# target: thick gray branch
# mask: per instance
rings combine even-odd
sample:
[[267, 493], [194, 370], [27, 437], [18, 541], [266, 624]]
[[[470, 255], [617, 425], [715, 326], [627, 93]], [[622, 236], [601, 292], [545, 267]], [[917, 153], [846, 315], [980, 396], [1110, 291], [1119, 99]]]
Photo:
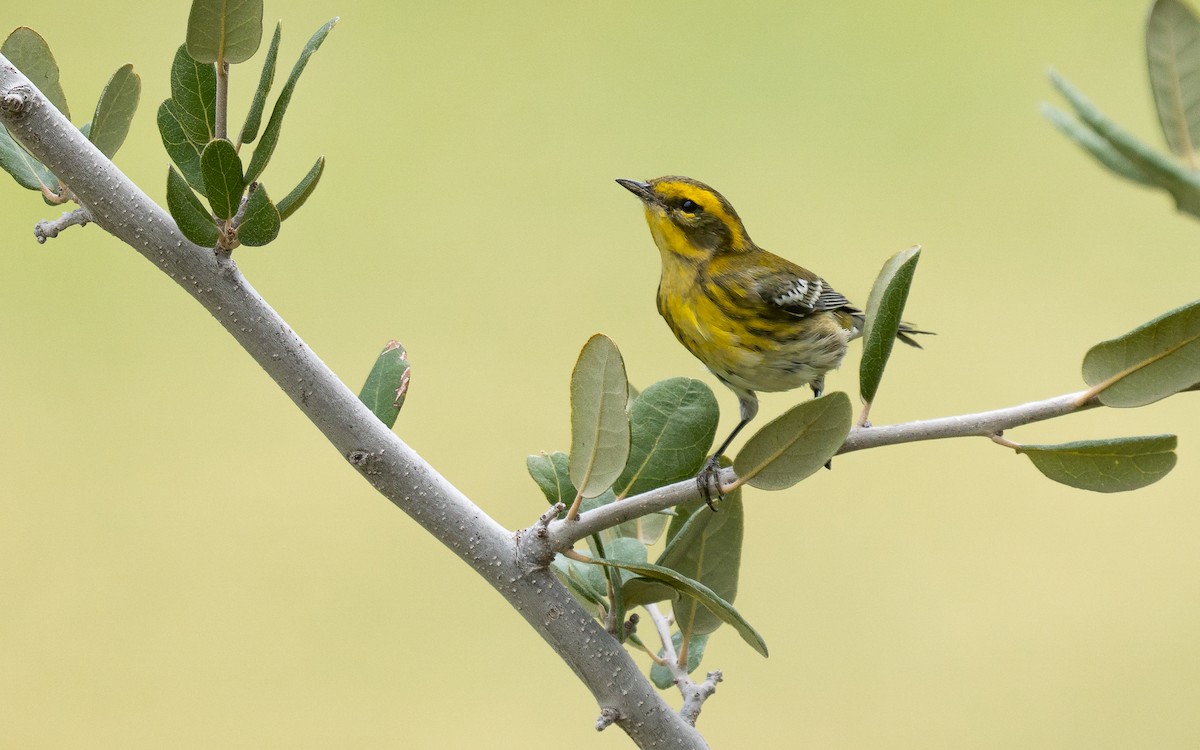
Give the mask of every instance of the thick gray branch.
[[171, 217], [126, 177], [77, 130], [4, 57], [0, 56], [0, 118], [18, 141], [47, 166], [68, 186], [98, 225], [138, 251], [195, 298], [234, 337], [365, 479], [485, 578], [533, 626], [588, 687], [600, 705], [643, 748], [706, 748], [701, 736], [669, 708], [628, 655], [545, 569], [522, 555], [518, 539], [483, 512], [384, 426], [305, 344], [251, 286], [231, 261], [218, 262], [212, 248], [200, 248], [183, 238]]

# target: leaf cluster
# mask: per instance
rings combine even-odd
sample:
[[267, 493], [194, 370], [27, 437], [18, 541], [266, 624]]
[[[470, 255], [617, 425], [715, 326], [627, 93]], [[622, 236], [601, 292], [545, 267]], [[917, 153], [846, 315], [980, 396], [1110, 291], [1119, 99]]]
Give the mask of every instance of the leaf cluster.
[[[766, 656], [765, 641], [732, 605], [736, 595], [743, 533], [742, 484], [772, 489], [790, 487], [825, 464], [845, 439], [851, 420], [850, 400], [841, 392], [802, 404], [766, 426], [750, 440], [732, 463], [722, 456], [724, 466], [734, 465], [738, 477], [712, 513], [700, 499], [680, 505], [670, 512], [638, 517], [590, 537], [590, 560], [558, 555], [551, 567], [580, 601], [594, 608], [616, 638], [642, 642], [625, 631], [626, 613], [634, 607], [667, 601], [672, 608], [676, 659], [689, 672], [698, 667], [708, 636], [722, 624], [730, 624], [752, 648]], [[526, 467], [549, 502], [572, 506], [567, 515], [617, 502], [696, 476], [712, 448], [719, 416], [716, 399], [708, 385], [686, 377], [660, 381], [637, 393], [629, 384], [620, 352], [609, 338], [597, 334], [585, 344], [571, 376], [571, 453], [555, 452], [529, 456]], [[658, 652], [652, 677], [661, 688], [671, 684], [671, 670], [662, 663], [664, 652]], [[663, 549], [651, 563], [649, 547], [662, 541]]]
[[[171, 66], [171, 97], [160, 105], [157, 118], [160, 135], [173, 164], [168, 170], [167, 207], [184, 235], [197, 244], [229, 253], [239, 245], [262, 246], [277, 238], [281, 224], [311, 196], [323, 172], [325, 157], [319, 157], [313, 167], [290, 192], [276, 203], [259, 180], [278, 143], [284, 118], [300, 75], [338, 19], [334, 18], [317, 30], [307, 42], [276, 100], [264, 129], [261, 122], [274, 80], [282, 25], [276, 25], [250, 107], [236, 143], [226, 137], [225, 100], [230, 65], [246, 61], [258, 51], [262, 36], [262, 1], [254, 0], [232, 3], [220, 0], [193, 0], [185, 44], [178, 49]], [[242, 147], [259, 140], [247, 163], [243, 160]]]
[[[140, 98], [141, 82], [131, 63], [118, 69], [110, 78], [102, 91], [90, 120], [79, 128], [108, 159], [113, 158], [124, 142]], [[70, 111], [60, 81], [59, 67], [46, 41], [35, 30], [20, 26], [6, 38], [0, 50], [46, 97], [65, 117], [70, 118]], [[51, 171], [11, 137], [5, 128], [0, 128], [0, 164], [22, 187], [39, 192], [48, 205], [57, 205], [72, 199], [70, 192]]]

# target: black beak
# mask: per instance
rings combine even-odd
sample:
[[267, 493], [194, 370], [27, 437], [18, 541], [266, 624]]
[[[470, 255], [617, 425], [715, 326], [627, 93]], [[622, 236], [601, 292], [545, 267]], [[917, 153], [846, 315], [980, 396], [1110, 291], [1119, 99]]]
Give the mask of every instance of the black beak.
[[620, 178], [615, 181], [634, 194], [645, 203], [651, 203], [655, 201], [655, 197], [649, 184], [644, 182]]

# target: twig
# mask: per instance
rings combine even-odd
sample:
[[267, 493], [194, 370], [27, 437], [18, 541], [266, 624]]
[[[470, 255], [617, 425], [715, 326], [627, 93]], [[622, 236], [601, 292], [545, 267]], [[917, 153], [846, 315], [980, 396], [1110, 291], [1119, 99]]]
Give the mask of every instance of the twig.
[[687, 672], [686, 663], [686, 653], [676, 653], [671, 636], [669, 621], [658, 609], [655, 603], [644, 605], [663, 643], [663, 655], [661, 663], [670, 671], [673, 680], [684, 700], [679, 713], [685, 721], [694, 726], [705, 702], [716, 690], [716, 684], [722, 681], [723, 675], [720, 670], [709, 671], [704, 682], [695, 683]]
[[[1100, 402], [1093, 398], [1082, 404], [1077, 403], [1083, 391], [1021, 405], [985, 412], [890, 425], [852, 428], [837, 455], [866, 449], [919, 441], [976, 436], [990, 437], [1005, 430], [1099, 406]], [[544, 538], [551, 551], [565, 549], [587, 536], [637, 518], [667, 509], [683, 502], [698, 499], [700, 495], [695, 479], [687, 479], [581, 513], [577, 521], [552, 521]], [[736, 482], [736, 475], [730, 467], [721, 470], [721, 483], [726, 486]]]
[[77, 225], [82, 227], [92, 221], [91, 215], [85, 207], [81, 207], [65, 212], [56, 220], [41, 220], [35, 225], [34, 234], [38, 243], [43, 244], [49, 239], [55, 238], [68, 227]]
[[687, 688], [680, 688], [684, 695], [684, 703], [680, 709], [680, 716], [690, 724], [694, 726], [704, 703], [710, 696], [716, 692], [716, 685], [723, 680], [723, 674], [719, 669], [707, 673], [705, 682], [699, 683], [693, 683], [689, 677]]

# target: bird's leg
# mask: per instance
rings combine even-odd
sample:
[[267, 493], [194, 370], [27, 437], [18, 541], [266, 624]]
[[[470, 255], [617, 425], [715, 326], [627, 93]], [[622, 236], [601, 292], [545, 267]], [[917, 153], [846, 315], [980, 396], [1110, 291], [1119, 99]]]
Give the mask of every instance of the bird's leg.
[[724, 500], [720, 482], [720, 468], [719, 459], [742, 429], [754, 418], [758, 410], [758, 403], [755, 394], [747, 391], [745, 394], [739, 393], [740, 421], [711, 457], [707, 461], [697, 476], [697, 482], [701, 495], [710, 508], [715, 512], [716, 508], [713, 502], [714, 489], [718, 500]]
[[[818, 398], [822, 395], [824, 388], [824, 374], [816, 378], [810, 385], [814, 395], [814, 399]], [[832, 460], [830, 459], [825, 463], [824, 467], [830, 471], [832, 467]]]

